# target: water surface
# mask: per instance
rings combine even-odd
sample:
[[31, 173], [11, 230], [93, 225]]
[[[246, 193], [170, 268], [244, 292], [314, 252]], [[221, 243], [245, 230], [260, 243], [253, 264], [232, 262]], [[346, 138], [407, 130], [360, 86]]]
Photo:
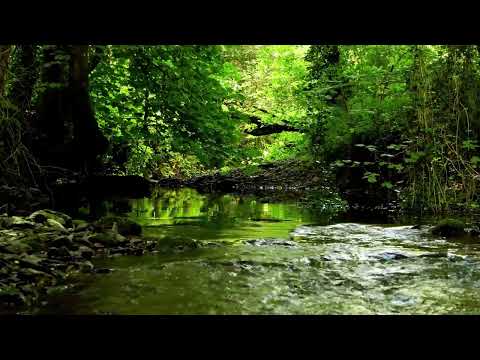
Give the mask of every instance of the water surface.
[[[165, 246], [157, 253], [139, 257], [125, 256], [99, 261], [97, 265], [113, 269], [113, 273], [90, 276], [80, 285], [52, 299], [40, 312], [78, 314], [460, 314], [480, 313], [480, 245], [468, 239], [452, 241], [429, 235], [428, 228], [412, 229], [412, 225], [341, 223], [329, 214], [312, 213], [293, 203], [261, 203], [254, 198], [231, 195], [201, 195], [191, 189], [171, 190], [159, 189], [151, 199], [129, 200], [123, 211], [143, 225], [145, 235], [156, 239]], [[121, 204], [108, 204], [109, 211], [120, 212]]]

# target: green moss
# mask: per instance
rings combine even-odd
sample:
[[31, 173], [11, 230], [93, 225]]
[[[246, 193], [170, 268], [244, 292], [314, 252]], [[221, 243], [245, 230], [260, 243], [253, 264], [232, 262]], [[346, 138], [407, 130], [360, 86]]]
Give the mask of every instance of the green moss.
[[465, 227], [466, 227], [465, 223], [459, 220], [453, 219], [446, 219], [441, 221], [431, 230], [432, 234], [441, 236], [450, 237], [466, 235]]

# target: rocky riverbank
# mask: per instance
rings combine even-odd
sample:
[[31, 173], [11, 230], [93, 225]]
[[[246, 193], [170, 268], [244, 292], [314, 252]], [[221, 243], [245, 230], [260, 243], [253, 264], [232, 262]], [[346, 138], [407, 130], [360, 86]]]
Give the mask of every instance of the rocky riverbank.
[[141, 238], [142, 229], [139, 225], [125, 218], [115, 217], [105, 217], [91, 223], [81, 220], [75, 220], [65, 214], [50, 210], [38, 210], [27, 216], [16, 216], [0, 215], [0, 313], [11, 313], [13, 309], [34, 305], [56, 288], [70, 281], [72, 277], [82, 273], [97, 273], [106, 272], [110, 270], [97, 268], [92, 263], [93, 257], [118, 256], [123, 254], [140, 255], [155, 248], [156, 242]]

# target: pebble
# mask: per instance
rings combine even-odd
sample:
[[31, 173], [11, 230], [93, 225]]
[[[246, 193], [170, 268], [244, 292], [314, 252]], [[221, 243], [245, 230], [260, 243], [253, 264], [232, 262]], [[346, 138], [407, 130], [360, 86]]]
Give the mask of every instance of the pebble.
[[[109, 229], [93, 231], [94, 227], [89, 223], [79, 220], [73, 220], [67, 215], [49, 210], [40, 210], [24, 217], [0, 215], [0, 273], [2, 281], [0, 283], [0, 306], [30, 306], [42, 300], [49, 291], [59, 287], [74, 272], [106, 274], [114, 270], [105, 268], [96, 269], [90, 260], [96, 256], [107, 256], [111, 253], [115, 257], [129, 254], [142, 255], [147, 248], [153, 250], [156, 246], [156, 242], [146, 242], [140, 238], [122, 235]], [[110, 240], [103, 243], [91, 241], [95, 239], [95, 235], [101, 234]]]

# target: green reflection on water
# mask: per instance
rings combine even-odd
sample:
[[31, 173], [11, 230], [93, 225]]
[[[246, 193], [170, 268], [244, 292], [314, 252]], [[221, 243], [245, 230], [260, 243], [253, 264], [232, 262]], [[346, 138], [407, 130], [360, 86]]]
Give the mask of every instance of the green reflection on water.
[[[192, 189], [184, 188], [182, 189], [157, 189], [153, 197], [137, 200], [130, 200], [131, 210], [129, 216], [143, 226], [145, 235], [154, 236], [159, 239], [168, 238], [182, 238], [199, 240], [236, 242], [247, 238], [264, 237], [284, 237], [298, 225], [315, 219], [307, 210], [299, 208], [295, 203], [261, 203], [253, 197], [243, 197], [235, 195], [202, 195]], [[328, 222], [328, 216], [317, 216], [315, 222]]]

